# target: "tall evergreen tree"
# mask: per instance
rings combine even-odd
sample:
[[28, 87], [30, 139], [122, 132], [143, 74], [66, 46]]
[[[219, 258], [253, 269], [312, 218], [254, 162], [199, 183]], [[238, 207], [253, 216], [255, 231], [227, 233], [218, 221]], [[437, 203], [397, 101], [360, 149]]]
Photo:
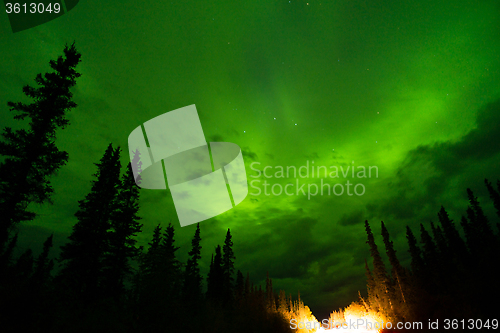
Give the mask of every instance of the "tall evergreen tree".
[[155, 293], [154, 290], [160, 291], [151, 297], [167, 297], [173, 300], [179, 298], [182, 287], [182, 276], [181, 271], [182, 265], [176, 257], [176, 251], [180, 248], [174, 245], [175, 230], [170, 222], [162, 236], [160, 224], [154, 229], [152, 242], [149, 245], [148, 251], [143, 257], [141, 261], [141, 271], [144, 277], [144, 286], [150, 289], [143, 294], [148, 294]]
[[64, 51], [64, 57], [60, 55], [56, 61], [52, 60], [49, 63], [54, 72], [37, 75], [35, 81], [39, 87], [35, 88], [29, 85], [23, 86], [23, 91], [26, 96], [35, 100], [30, 104], [8, 102], [9, 109], [18, 113], [13, 119], [22, 120], [28, 117], [30, 121], [28, 130], [24, 129], [13, 131], [11, 127], [6, 127], [2, 134], [4, 141], [0, 141], [0, 155], [7, 158], [0, 163], [0, 219], [0, 255], [9, 238], [9, 233], [14, 225], [20, 222], [33, 220], [37, 214], [26, 209], [31, 202], [40, 204], [46, 202], [51, 203], [51, 197], [53, 190], [49, 178], [61, 167], [66, 164], [68, 157], [67, 152], [59, 150], [55, 144], [57, 129], [66, 127], [69, 123], [65, 113], [78, 105], [71, 100], [72, 94], [69, 89], [76, 84], [76, 79], [81, 75], [74, 70], [80, 61], [81, 55], [77, 52], [74, 43], [69, 48], [66, 44]]
[[438, 265], [435, 270], [436, 276], [439, 276], [439, 279], [443, 293], [448, 293], [450, 294], [455, 293], [453, 282], [454, 278], [449, 276], [450, 271], [457, 268], [453, 263], [453, 259], [449, 249], [443, 232], [439, 225], [436, 227], [432, 221], [430, 223], [434, 241], [436, 245], [437, 250], [436, 261]]
[[225, 240], [223, 248], [222, 266], [223, 282], [223, 298], [224, 302], [229, 302], [233, 300], [233, 296], [234, 270], [234, 264], [235, 256], [232, 247], [233, 246], [232, 237], [229, 229], [228, 229]]
[[422, 276], [424, 269], [424, 262], [422, 258], [422, 254], [420, 248], [418, 247], [417, 240], [409, 226], [406, 226], [406, 237], [408, 241], [409, 247], [408, 253], [409, 251], [411, 258], [411, 268], [414, 275], [418, 276]]
[[500, 218], [500, 193], [499, 195], [500, 189], [500, 179], [497, 183], [499, 191], [497, 192], [493, 187], [491, 183], [486, 179], [485, 178], [485, 183], [489, 193], [490, 197], [493, 201], [496, 212], [499, 218]]
[[430, 223], [434, 241], [437, 247], [438, 251], [437, 260], [441, 262], [442, 263], [446, 262], [450, 262], [448, 247], [445, 237], [443, 232], [439, 226], [436, 227], [432, 221]]
[[[176, 291], [180, 292], [181, 288], [182, 281], [181, 277], [182, 265], [176, 257], [176, 253], [179, 249], [179, 247], [175, 246], [175, 241], [174, 237], [175, 233], [175, 229], [170, 222], [164, 232], [161, 245], [163, 258], [161, 258], [162, 262], [164, 266], [163, 270], [168, 272], [168, 279], [171, 284], [172, 291]], [[178, 292], [176, 295], [177, 296], [181, 295]]]
[[189, 256], [185, 270], [184, 276], [183, 295], [185, 303], [189, 304], [189, 308], [193, 309], [198, 309], [198, 305], [202, 298], [202, 278], [200, 274], [199, 264], [198, 263], [201, 258], [201, 247], [200, 243], [201, 239], [200, 234], [200, 227], [198, 222], [195, 232], [194, 236], [191, 243], [192, 247], [191, 251], [189, 252]]
[[218, 302], [222, 301], [224, 289], [223, 288], [224, 284], [224, 280], [222, 264], [222, 257], [221, 248], [219, 244], [215, 251], [215, 255], [210, 270], [207, 281], [207, 298], [213, 301]]
[[370, 248], [370, 252], [373, 259], [373, 277], [375, 282], [376, 290], [373, 294], [376, 298], [369, 301], [373, 307], [378, 307], [378, 310], [382, 312], [389, 317], [393, 316], [392, 310], [393, 310], [390, 298], [391, 292], [391, 287], [389, 278], [386, 271], [385, 266], [380, 255], [370, 226], [367, 220], [365, 220], [365, 228], [368, 238], [367, 242]]
[[161, 243], [161, 247], [164, 252], [164, 258], [160, 259], [167, 265], [169, 271], [175, 272], [175, 276], [179, 275], [181, 270], [182, 266], [179, 260], [178, 261], [175, 253], [179, 250], [179, 246], [175, 246], [175, 238], [174, 240], [175, 231], [174, 226], [170, 223], [169, 223], [163, 234], [163, 238]]
[[368, 300], [374, 300], [377, 296], [376, 292], [376, 287], [374, 279], [372, 274], [369, 268], [367, 260], [365, 258], [365, 273], [367, 280], [367, 286]]
[[500, 261], [500, 245], [498, 239], [494, 234], [488, 220], [483, 211], [477, 199], [468, 187], [467, 192], [470, 205], [467, 212], [470, 222], [469, 227], [474, 238], [473, 247], [475, 251], [471, 250], [474, 256], [474, 261], [475, 271], [477, 275], [476, 282], [477, 286], [476, 288], [477, 304], [483, 308], [483, 313], [491, 313], [491, 307], [483, 305], [488, 303], [490, 299], [489, 294], [495, 295], [499, 293], [500, 289], [497, 282], [497, 269], [490, 263]]
[[397, 277], [402, 278], [404, 273], [399, 261], [396, 255], [396, 251], [394, 248], [393, 243], [390, 239], [389, 233], [382, 220], [381, 225], [381, 233], [383, 237], [383, 241], [386, 249], [386, 253], [389, 259], [389, 261], [392, 267], [392, 276], [396, 281]]
[[438, 214], [438, 218], [442, 227], [444, 234], [455, 264], [461, 263], [463, 264], [468, 261], [469, 254], [466, 247], [465, 243], [461, 237], [452, 220], [450, 219], [448, 214], [442, 205], [440, 211]]
[[422, 223], [420, 224], [421, 230], [421, 242], [423, 245], [423, 258], [426, 268], [426, 270], [431, 271], [435, 271], [438, 265], [438, 255], [437, 248], [434, 242]]
[[[477, 238], [472, 225], [467, 219], [466, 217], [462, 215], [460, 223], [464, 232], [465, 236], [466, 243], [470, 257], [470, 258], [472, 262], [475, 258], [477, 254], [477, 242], [476, 240]], [[468, 212], [472, 212], [472, 211], [469, 206]]]
[[125, 294], [125, 282], [132, 274], [131, 260], [135, 258], [139, 255], [139, 249], [136, 245], [137, 241], [135, 238], [142, 228], [138, 214], [139, 206], [139, 189], [134, 179], [131, 164], [128, 164], [125, 172], [119, 185], [116, 206], [116, 210], [112, 211], [110, 222], [111, 229], [108, 232], [109, 244], [109, 248], [105, 258], [104, 276], [106, 280], [105, 283], [106, 292], [111, 296], [117, 299]]
[[468, 197], [470, 204], [475, 216], [475, 221], [477, 225], [476, 231], [478, 231], [480, 239], [487, 243], [493, 240], [493, 233], [490, 225], [488, 220], [483, 211], [477, 199], [474, 195], [472, 191], [468, 187], [467, 191]]
[[481, 250], [482, 245], [481, 244], [480, 232], [476, 218], [473, 208], [469, 206], [466, 211], [467, 215], [467, 219], [462, 218], [461, 224], [465, 234], [466, 238], [466, 243], [468, 247], [471, 254], [471, 259], [476, 260], [480, 256]]
[[161, 225], [157, 225], [153, 231], [152, 241], [148, 243], [149, 246], [146, 253], [142, 254], [140, 260], [140, 269], [143, 276], [152, 274], [159, 270], [158, 266], [162, 259], [161, 256], [162, 231]]
[[406, 273], [399, 261], [396, 255], [396, 251], [394, 248], [393, 241], [390, 240], [389, 233], [382, 220], [381, 225], [381, 232], [387, 255], [392, 268], [392, 278], [390, 291], [392, 292], [391, 299], [395, 301], [394, 307], [395, 313], [399, 318], [400, 320], [409, 318], [409, 310], [406, 303], [405, 295], [408, 290]]
[[179, 248], [174, 245], [175, 241], [174, 236], [174, 228], [170, 223], [162, 235], [162, 229], [160, 225], [156, 226], [154, 230], [152, 239], [146, 252], [140, 258], [140, 266], [138, 283], [138, 308], [139, 324], [146, 332], [156, 332], [163, 331], [166, 325], [175, 332], [178, 328], [182, 323], [178, 316], [182, 313], [179, 305], [182, 287], [182, 266], [176, 257], [175, 253]]
[[420, 224], [421, 230], [421, 242], [423, 245], [423, 249], [422, 254], [425, 267], [424, 275], [427, 281], [426, 285], [430, 293], [435, 294], [442, 285], [441, 274], [439, 263], [439, 259], [437, 247], [434, 242], [432, 238], [429, 234], [425, 228], [422, 223]]
[[388, 279], [386, 271], [385, 266], [380, 255], [376, 244], [374, 238], [371, 228], [367, 220], [365, 220], [365, 229], [367, 233], [368, 238], [367, 242], [370, 247], [370, 252], [373, 259], [373, 263], [374, 267], [373, 271], [374, 273], [374, 279], [379, 283], [386, 283]]
[[67, 289], [75, 293], [75, 297], [81, 297], [89, 301], [99, 298], [102, 294], [102, 284], [103, 270], [105, 266], [105, 260], [110, 248], [108, 231], [111, 227], [111, 220], [117, 205], [117, 196], [120, 184], [120, 172], [119, 147], [115, 150], [110, 143], [100, 163], [96, 164], [98, 171], [93, 175], [98, 179], [93, 181], [90, 193], [86, 195], [84, 199], [79, 201], [79, 210], [74, 214], [79, 221], [73, 226], [73, 230], [69, 237], [69, 242], [61, 247], [60, 260], [62, 267], [58, 278], [66, 284]]
[[209, 268], [209, 272], [208, 272], [206, 280], [207, 280], [207, 290], [205, 295], [206, 297], [206, 299], [213, 299], [213, 294], [212, 296], [213, 288], [213, 284], [214, 264], [214, 256], [212, 252], [211, 258], [211, 262]]

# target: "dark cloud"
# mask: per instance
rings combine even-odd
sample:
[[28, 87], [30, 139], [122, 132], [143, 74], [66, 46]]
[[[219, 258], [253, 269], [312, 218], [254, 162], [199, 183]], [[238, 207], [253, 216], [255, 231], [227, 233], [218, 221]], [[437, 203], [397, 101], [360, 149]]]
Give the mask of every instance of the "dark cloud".
[[242, 147], [241, 149], [244, 159], [249, 159], [255, 161], [257, 158], [257, 154], [254, 152], [248, 147]]
[[339, 220], [339, 225], [346, 226], [362, 224], [364, 223], [364, 213], [361, 211], [355, 211], [348, 214], [344, 214]]
[[[425, 210], [426, 206], [433, 207], [436, 213], [443, 201], [451, 201], [443, 197], [452, 184], [458, 182], [463, 188], [464, 194], [467, 187], [476, 186], [482, 186], [483, 178], [495, 178], [498, 174], [498, 161], [500, 149], [500, 133], [496, 125], [500, 123], [500, 99], [479, 110], [476, 121], [477, 127], [469, 132], [456, 142], [442, 142], [429, 145], [422, 145], [408, 152], [405, 159], [397, 170], [395, 180], [389, 183], [387, 187], [390, 197], [379, 202], [366, 205], [367, 210], [373, 215], [391, 217], [397, 220], [409, 220], [421, 215]], [[467, 171], [472, 168], [477, 171], [472, 175]], [[477, 170], [482, 170], [483, 174], [478, 174]]]

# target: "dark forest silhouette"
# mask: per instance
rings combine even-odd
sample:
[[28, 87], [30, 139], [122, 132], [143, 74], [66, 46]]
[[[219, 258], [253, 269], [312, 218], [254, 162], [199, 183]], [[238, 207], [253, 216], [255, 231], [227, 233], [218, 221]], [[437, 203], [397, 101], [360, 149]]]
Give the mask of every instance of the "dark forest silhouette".
[[[268, 276], [265, 292], [251, 283], [248, 272], [245, 280], [241, 271], [235, 272], [235, 256], [229, 228], [223, 246], [215, 249], [207, 279], [200, 274], [199, 263], [201, 259], [201, 231], [198, 223], [187, 263], [183, 264], [176, 257], [174, 228], [170, 223], [164, 230], [159, 224], [155, 229], [147, 250], [137, 246], [135, 238], [142, 228], [138, 214], [140, 174], [135, 181], [133, 168], [140, 173], [141, 169], [140, 155], [137, 150], [132, 161], [121, 176], [120, 149], [109, 145], [97, 166], [91, 190], [79, 204], [79, 208], [75, 215], [78, 221], [74, 226], [66, 244], [62, 246], [59, 261], [60, 271], [53, 276], [54, 261], [48, 258], [53, 236], [48, 237], [39, 256], [35, 259], [30, 248], [18, 258], [12, 258], [18, 235], [15, 231], [18, 223], [33, 220], [37, 215], [27, 209], [30, 203], [51, 203], [52, 189], [49, 178], [69, 160], [67, 152], [59, 151], [55, 145], [57, 129], [67, 126], [66, 112], [77, 106], [69, 90], [80, 76], [75, 69], [82, 57], [73, 44], [64, 48], [64, 55], [49, 63], [54, 72], [36, 76], [37, 89], [26, 85], [22, 91], [35, 101], [30, 105], [9, 102], [10, 110], [20, 113], [14, 119], [22, 120], [29, 117], [29, 130], [5, 128], [2, 134], [4, 141], [0, 143], [0, 154], [6, 158], [0, 165], [0, 307], [0, 327], [2, 332], [247, 332], [290, 332], [286, 319], [277, 309], [287, 309], [289, 315], [307, 309], [301, 301], [292, 301], [291, 295], [280, 304], [272, 289], [272, 283]], [[203, 292], [203, 283], [207, 280], [207, 292]]]
[[[461, 237], [458, 229], [442, 205], [438, 215], [439, 224], [430, 223], [430, 228], [420, 224], [420, 242], [418, 242], [411, 228], [407, 225], [406, 232], [411, 260], [411, 268], [402, 267], [398, 259], [387, 229], [381, 221], [381, 233], [391, 268], [388, 274], [377, 247], [369, 223], [364, 221], [374, 268], [371, 272], [366, 262], [367, 289], [368, 293], [366, 300], [360, 297], [358, 304], [363, 306], [365, 310], [380, 313], [391, 322], [419, 322], [427, 323], [428, 319], [483, 319], [483, 323], [498, 316], [498, 307], [495, 302], [500, 295], [500, 288], [498, 284], [498, 265], [500, 257], [500, 226], [497, 222], [497, 233], [495, 234], [477, 199], [468, 187], [467, 194], [469, 205], [466, 211], [467, 217], [462, 216], [460, 222], [465, 237]], [[485, 183], [497, 213], [500, 218], [500, 181], [496, 181], [498, 192], [486, 178]]]
[[[0, 332], [215, 332], [291, 332], [290, 320], [305, 321], [313, 318], [309, 309], [300, 299], [294, 300], [283, 291], [275, 292], [268, 274], [265, 289], [252, 283], [249, 276], [236, 269], [231, 232], [228, 228], [222, 247], [218, 245], [212, 254], [208, 276], [202, 276], [200, 270], [202, 235], [199, 223], [195, 231], [186, 263], [178, 261], [174, 226], [156, 226], [147, 248], [139, 247], [135, 239], [142, 229], [141, 219], [138, 215], [140, 178], [134, 180], [134, 170], [141, 172], [140, 154], [137, 150], [123, 173], [120, 161], [121, 148], [109, 144], [96, 168], [90, 192], [78, 202], [77, 221], [58, 259], [60, 271], [53, 273], [54, 261], [48, 258], [54, 236], [48, 237], [39, 256], [35, 258], [30, 248], [17, 258], [12, 258], [17, 241], [16, 225], [33, 220], [37, 215], [27, 209], [30, 203], [51, 203], [52, 188], [49, 180], [68, 160], [68, 154], [55, 146], [57, 129], [67, 126], [66, 112], [76, 107], [69, 90], [80, 76], [75, 69], [81, 57], [73, 44], [64, 48], [64, 55], [49, 63], [54, 72], [36, 76], [37, 88], [25, 86], [22, 91], [35, 101], [30, 105], [9, 102], [10, 110], [18, 113], [14, 118], [20, 120], [30, 118], [29, 128], [15, 131], [5, 127], [0, 144], [0, 154], [5, 157], [0, 166]], [[349, 306], [364, 312], [379, 313], [392, 321], [424, 321], [436, 318], [494, 318], [497, 308], [490, 304], [500, 296], [496, 278], [500, 252], [500, 235], [495, 234], [472, 191], [467, 189], [470, 204], [460, 223], [465, 235], [464, 240], [443, 206], [438, 214], [439, 225], [420, 226], [420, 243], [408, 226], [407, 235], [412, 268], [405, 268], [399, 262], [388, 231], [382, 221], [382, 237], [392, 270], [388, 274], [367, 220], [365, 224], [373, 266], [372, 270], [366, 265], [368, 295]], [[500, 218], [500, 181], [497, 182], [498, 192], [485, 180], [491, 198]], [[333, 312], [331, 319], [343, 318], [342, 312]]]

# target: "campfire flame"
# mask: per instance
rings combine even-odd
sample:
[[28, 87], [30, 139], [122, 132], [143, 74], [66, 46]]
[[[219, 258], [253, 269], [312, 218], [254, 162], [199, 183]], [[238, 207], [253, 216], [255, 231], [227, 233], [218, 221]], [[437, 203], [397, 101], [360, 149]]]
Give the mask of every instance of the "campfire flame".
[[372, 333], [381, 332], [387, 322], [386, 318], [378, 313], [376, 313], [369, 311], [362, 305], [358, 303], [354, 303], [343, 310], [333, 312], [328, 320], [324, 320], [320, 322], [311, 314], [308, 316], [297, 316], [296, 323], [300, 323], [303, 325], [298, 325], [296, 332], [299, 333], [330, 333], [341, 332]]

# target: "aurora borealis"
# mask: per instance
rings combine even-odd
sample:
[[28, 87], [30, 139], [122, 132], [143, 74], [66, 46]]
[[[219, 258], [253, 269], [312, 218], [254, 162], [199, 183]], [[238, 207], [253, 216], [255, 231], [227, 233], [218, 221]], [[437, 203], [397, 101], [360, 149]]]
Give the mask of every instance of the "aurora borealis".
[[[370, 258], [362, 222], [368, 218], [380, 244], [380, 220], [386, 224], [403, 264], [409, 264], [404, 228], [435, 220], [442, 204], [457, 222], [467, 207], [466, 187], [472, 188], [493, 224], [498, 221], [484, 185], [484, 177], [496, 183], [500, 161], [500, 29], [500, 4], [496, 1], [425, 1], [415, 2], [385, 1], [292, 1], [194, 2], [112, 1], [102, 2], [82, 1], [68, 13], [48, 23], [13, 34], [6, 15], [0, 15], [0, 51], [3, 59], [0, 69], [0, 121], [3, 126], [20, 127], [7, 108], [7, 101], [25, 101], [21, 87], [32, 83], [36, 74], [49, 71], [48, 62], [61, 54], [65, 43], [74, 42], [83, 59], [77, 69], [82, 75], [73, 91], [77, 108], [69, 114], [70, 125], [58, 134], [58, 147], [69, 152], [69, 161], [52, 180], [55, 204], [36, 207], [40, 215], [35, 221], [19, 226], [19, 253], [28, 246], [38, 253], [46, 236], [54, 232], [54, 257], [76, 221], [78, 203], [90, 189], [95, 166], [109, 143], [122, 147], [122, 165], [128, 162], [127, 137], [136, 126], [165, 112], [195, 103], [207, 140], [233, 142], [242, 148], [248, 179], [264, 181], [284, 187], [291, 182], [294, 195], [258, 195], [250, 185], [248, 197], [232, 210], [200, 223], [202, 243], [202, 274], [206, 274], [215, 245], [222, 243], [228, 227], [233, 237], [236, 267], [262, 285], [268, 270], [275, 289], [283, 289], [295, 296], [300, 289], [301, 297], [320, 321], [331, 311], [346, 306], [365, 290], [364, 260]], [[141, 215], [144, 226], [138, 241], [146, 245], [156, 224], [175, 224], [179, 259], [185, 262], [195, 226], [180, 227], [172, 200], [165, 191], [141, 190]], [[364, 195], [304, 195], [296, 192], [296, 181], [305, 186], [348, 182], [364, 185]], [[340, 176], [274, 177], [278, 167], [313, 165], [338, 168]], [[252, 164], [261, 171], [268, 165], [268, 178], [251, 169]], [[377, 166], [378, 176], [368, 177], [368, 167]], [[356, 177], [360, 166], [366, 167], [367, 177]], [[355, 166], [356, 176], [339, 171]]]

